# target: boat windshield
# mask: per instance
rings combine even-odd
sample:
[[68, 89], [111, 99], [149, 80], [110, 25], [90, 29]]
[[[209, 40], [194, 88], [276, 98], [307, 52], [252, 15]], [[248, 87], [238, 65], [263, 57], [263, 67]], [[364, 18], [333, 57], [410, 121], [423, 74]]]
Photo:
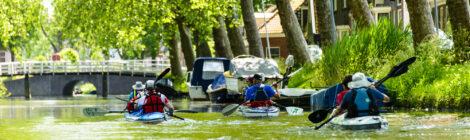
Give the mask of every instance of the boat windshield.
[[208, 61], [204, 61], [203, 68], [202, 79], [205, 80], [210, 80], [216, 78], [218, 75], [223, 74], [224, 70], [223, 61], [211, 60], [206, 60]]

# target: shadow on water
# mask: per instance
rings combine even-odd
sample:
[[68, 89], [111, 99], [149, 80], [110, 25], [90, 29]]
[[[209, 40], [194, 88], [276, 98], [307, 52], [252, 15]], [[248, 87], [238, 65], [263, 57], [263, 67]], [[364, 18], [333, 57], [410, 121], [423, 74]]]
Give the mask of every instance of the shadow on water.
[[[470, 118], [468, 114], [435, 112], [431, 113], [400, 111], [383, 114], [389, 122], [388, 130], [368, 130], [356, 131], [332, 129], [327, 125], [319, 130], [312, 129], [319, 124], [313, 124], [306, 118], [311, 112], [306, 112], [300, 116], [290, 116], [283, 111], [277, 118], [255, 119], [248, 119], [234, 115], [227, 117], [222, 116], [221, 111], [227, 104], [213, 104], [208, 101], [192, 101], [185, 98], [172, 100], [177, 110], [193, 110], [201, 113], [177, 113], [177, 115], [186, 119], [185, 121], [175, 119], [158, 124], [149, 124], [126, 121], [121, 113], [113, 113], [98, 117], [86, 117], [82, 112], [83, 108], [90, 107], [97, 107], [112, 110], [123, 110], [126, 104], [112, 96], [105, 98], [94, 95], [90, 96], [60, 97], [36, 97], [30, 100], [24, 100], [24, 98], [14, 98], [0, 99], [0, 134], [3, 138], [24, 139], [55, 139], [59, 138], [82, 139], [154, 139], [158, 138], [171, 139], [251, 139], [255, 138], [262, 139], [348, 139], [352, 138], [367, 139], [470, 139]], [[123, 98], [127, 96], [117, 96]]]

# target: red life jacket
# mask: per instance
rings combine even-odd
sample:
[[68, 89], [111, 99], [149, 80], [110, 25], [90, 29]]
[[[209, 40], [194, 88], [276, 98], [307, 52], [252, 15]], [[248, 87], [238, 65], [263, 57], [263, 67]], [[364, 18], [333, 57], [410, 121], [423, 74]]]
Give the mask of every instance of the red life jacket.
[[149, 92], [145, 98], [145, 103], [143, 106], [143, 113], [161, 112], [162, 114], [164, 111], [165, 102], [165, 98], [164, 96], [160, 94], [158, 94], [154, 93], [156, 92], [150, 91]]
[[126, 108], [129, 112], [130, 113], [134, 112], [135, 110], [134, 109], [135, 103], [136, 105], [135, 100], [139, 99], [138, 98], [134, 96], [134, 98], [129, 101], [126, 107]]

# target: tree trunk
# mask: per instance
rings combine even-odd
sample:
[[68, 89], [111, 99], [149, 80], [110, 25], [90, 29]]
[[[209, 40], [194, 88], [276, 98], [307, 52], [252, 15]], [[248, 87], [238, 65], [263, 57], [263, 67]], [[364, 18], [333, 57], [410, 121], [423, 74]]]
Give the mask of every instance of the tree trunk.
[[331, 12], [331, 1], [329, 0], [316, 0], [315, 8], [317, 9], [318, 26], [319, 28], [318, 29], [320, 33], [321, 41], [321, 46], [324, 48], [328, 46], [332, 45], [333, 35], [332, 29]]
[[237, 21], [236, 15], [234, 12], [231, 17], [232, 18], [226, 18], [225, 21], [226, 26], [229, 40], [230, 40], [231, 49], [234, 56], [244, 55], [248, 54], [248, 53], [245, 46], [243, 37], [241, 32], [239, 28], [233, 24], [236, 20]]
[[213, 30], [213, 35], [215, 46], [215, 50], [218, 58], [219, 57], [225, 57], [229, 59], [232, 59], [233, 57], [228, 37], [225, 29], [224, 22], [222, 17], [218, 17], [216, 18], [219, 24], [219, 27], [214, 27]]
[[188, 71], [191, 71], [193, 68], [193, 63], [195, 59], [194, 50], [192, 45], [190, 31], [188, 27], [184, 25], [183, 24], [183, 19], [177, 19], [176, 21], [178, 25], [178, 28], [180, 33], [181, 43], [181, 47], [184, 54], [185, 63]]
[[199, 37], [199, 32], [196, 28], [196, 32], [195, 30], [193, 34], [194, 36], [194, 40], [196, 44], [196, 57], [212, 57], [211, 51], [209, 46], [207, 42], [207, 41], [204, 40]]
[[[171, 68], [172, 75], [179, 77], [183, 77], [183, 73], [182, 72], [180, 60], [179, 61], [180, 55], [180, 49], [178, 45], [178, 42], [176, 34], [173, 34], [171, 38], [172, 39], [168, 40], [169, 42], [169, 56], [170, 60]], [[188, 69], [188, 71], [192, 70], [193, 69]]]
[[49, 38], [43, 27], [42, 23], [39, 25], [41, 25], [41, 29], [44, 35], [50, 43], [53, 48], [54, 52], [54, 53], [58, 53], [58, 49], [57, 48], [54, 44]]
[[413, 35], [413, 39], [415, 48], [417, 47], [417, 45], [424, 41], [425, 38], [430, 35], [435, 34], [435, 30], [432, 18], [430, 7], [428, 1], [429, 0], [408, 0], [406, 1], [409, 13], [411, 27]]
[[287, 40], [287, 46], [290, 54], [294, 55], [296, 65], [302, 65], [307, 63], [311, 63], [310, 57], [307, 50], [307, 44], [297, 19], [291, 7], [290, 1], [288, 0], [276, 0], [276, 4], [278, 8], [281, 21], [281, 24]]
[[249, 45], [249, 53], [252, 55], [259, 57], [264, 58], [263, 48], [262, 45], [260, 36], [258, 30], [255, 17], [254, 14], [253, 1], [251, 0], [241, 0], [241, 6], [245, 30], [246, 30], [246, 34]]
[[[469, 1], [467, 0], [447, 0], [446, 3], [448, 7], [453, 36], [454, 48], [455, 51], [458, 59], [462, 60], [466, 60], [470, 59], [470, 43], [467, 41], [470, 40], [470, 22]], [[441, 23], [444, 24], [446, 23]]]
[[369, 8], [369, 4], [368, 4], [367, 0], [348, 0], [348, 3], [350, 7], [354, 20], [355, 18], [356, 23], [360, 29], [366, 28], [371, 26], [371, 25], [374, 21], [374, 19]]
[[307, 40], [306, 38], [307, 44], [311, 45], [314, 44], [314, 33], [313, 29], [314, 31], [312, 20], [313, 20], [312, 18], [316, 15], [312, 15], [312, 11], [315, 9], [312, 9], [310, 5], [314, 4], [312, 2], [311, 4], [309, 0], [308, 16], [307, 35]]

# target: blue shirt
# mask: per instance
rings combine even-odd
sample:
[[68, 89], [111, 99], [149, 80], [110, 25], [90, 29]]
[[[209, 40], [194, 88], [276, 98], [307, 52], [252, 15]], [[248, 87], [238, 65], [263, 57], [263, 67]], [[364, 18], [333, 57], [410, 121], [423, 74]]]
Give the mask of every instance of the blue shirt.
[[135, 90], [131, 92], [130, 93], [128, 100], [129, 101], [134, 98], [134, 91], [136, 96], [141, 92], [144, 92], [141, 90]]
[[[258, 86], [259, 88], [261, 84], [257, 84], [259, 85], [256, 85], [249, 87], [246, 93], [246, 100], [254, 100], [256, 93], [256, 89]], [[264, 90], [268, 96], [269, 97], [270, 97], [274, 96], [275, 92], [270, 86], [264, 85]]]
[[[354, 102], [357, 106], [357, 110], [368, 110], [370, 101], [374, 101], [378, 100], [382, 101], [384, 99], [384, 95], [379, 91], [375, 89], [371, 88], [370, 89], [370, 93], [373, 99], [372, 100], [370, 99], [369, 98], [366, 91], [367, 91], [367, 88], [359, 88], [357, 89], [353, 89], [357, 91], [356, 97]], [[352, 100], [353, 93], [352, 90], [350, 91], [348, 91], [345, 95], [340, 106], [342, 107], [340, 108], [346, 109], [352, 104], [351, 100]], [[366, 116], [369, 114], [365, 113], [358, 113], [358, 116]]]

